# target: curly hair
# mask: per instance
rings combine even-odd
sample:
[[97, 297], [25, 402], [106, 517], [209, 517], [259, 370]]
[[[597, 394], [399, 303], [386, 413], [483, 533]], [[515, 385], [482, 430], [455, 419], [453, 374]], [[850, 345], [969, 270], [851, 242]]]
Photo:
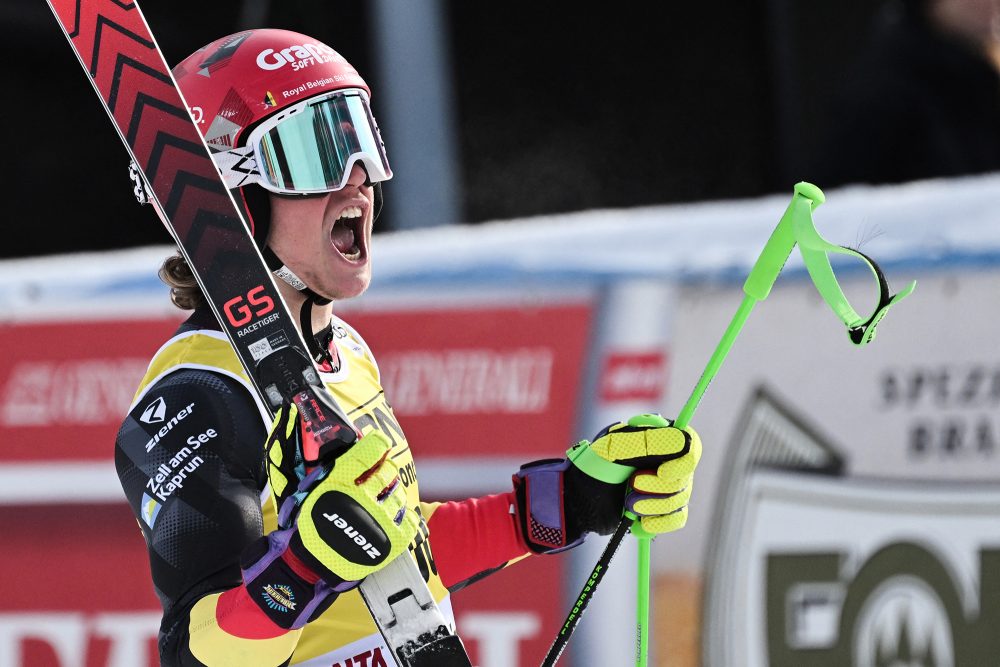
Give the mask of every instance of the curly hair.
[[191, 268], [184, 257], [178, 253], [166, 258], [158, 271], [158, 276], [170, 289], [170, 297], [173, 304], [182, 310], [193, 310], [207, 302], [199, 286]]

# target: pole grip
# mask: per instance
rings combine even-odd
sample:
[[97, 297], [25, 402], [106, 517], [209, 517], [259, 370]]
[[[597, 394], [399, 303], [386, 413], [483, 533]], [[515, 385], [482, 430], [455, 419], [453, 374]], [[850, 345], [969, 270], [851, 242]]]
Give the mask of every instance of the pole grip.
[[825, 201], [825, 197], [818, 187], [807, 182], [800, 182], [795, 185], [793, 197], [750, 272], [743, 287], [745, 293], [758, 301], [766, 299], [773, 285], [781, 271], [796, 243], [794, 232], [794, 218], [797, 213], [808, 214]]

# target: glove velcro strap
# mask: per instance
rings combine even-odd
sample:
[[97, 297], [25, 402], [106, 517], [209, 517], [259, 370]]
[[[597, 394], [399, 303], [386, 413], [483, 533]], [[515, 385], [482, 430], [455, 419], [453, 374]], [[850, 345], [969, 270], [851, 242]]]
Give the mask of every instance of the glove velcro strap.
[[275, 625], [284, 629], [298, 629], [323, 612], [336, 598], [338, 594], [330, 584], [315, 575], [308, 578], [284, 558], [288, 553], [288, 543], [295, 530], [285, 530], [272, 533], [255, 541], [244, 551], [241, 561], [244, 585], [249, 596]]
[[620, 484], [628, 480], [635, 470], [634, 468], [609, 461], [592, 450], [588, 441], [582, 441], [567, 451], [567, 457], [576, 467], [589, 476], [609, 484]]

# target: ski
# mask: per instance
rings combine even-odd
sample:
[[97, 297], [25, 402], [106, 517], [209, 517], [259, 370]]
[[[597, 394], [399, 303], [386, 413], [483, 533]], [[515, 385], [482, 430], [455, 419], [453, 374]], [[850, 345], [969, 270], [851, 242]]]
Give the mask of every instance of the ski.
[[[262, 400], [272, 413], [285, 402], [294, 401], [318, 449], [304, 454], [307, 460], [351, 445], [359, 438], [353, 424], [321, 381], [302, 338], [247, 227], [228, 192], [139, 7], [135, 0], [47, 0], [49, 5], [132, 158], [137, 194], [146, 196], [182, 252]], [[463, 645], [434, 601], [413, 559], [405, 552], [385, 568], [365, 579], [359, 588], [373, 618], [400, 667], [472, 667]]]

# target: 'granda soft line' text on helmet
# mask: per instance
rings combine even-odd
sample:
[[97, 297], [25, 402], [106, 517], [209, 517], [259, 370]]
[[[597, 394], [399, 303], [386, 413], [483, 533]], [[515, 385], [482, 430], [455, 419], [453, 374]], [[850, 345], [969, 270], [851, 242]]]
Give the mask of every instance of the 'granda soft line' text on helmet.
[[173, 69], [173, 75], [229, 189], [239, 189], [234, 193], [260, 243], [262, 220], [254, 221], [243, 187], [254, 184], [279, 194], [314, 194], [342, 189], [356, 163], [364, 168], [369, 184], [388, 180], [392, 174], [379, 131], [369, 105], [370, 89], [356, 70], [337, 51], [309, 36], [279, 28], [242, 31], [219, 39], [196, 51]]

